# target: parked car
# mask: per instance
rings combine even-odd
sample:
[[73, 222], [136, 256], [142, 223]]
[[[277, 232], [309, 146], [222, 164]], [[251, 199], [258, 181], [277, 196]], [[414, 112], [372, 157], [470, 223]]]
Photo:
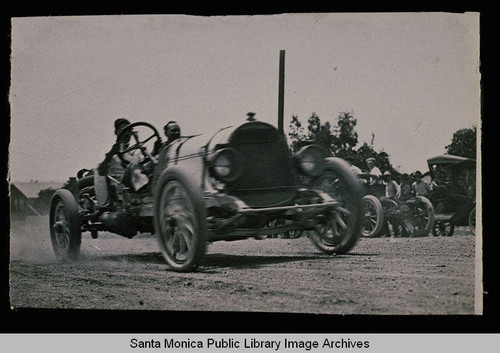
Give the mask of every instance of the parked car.
[[438, 236], [452, 236], [456, 226], [468, 226], [472, 233], [475, 234], [476, 203], [476, 160], [453, 155], [445, 154], [432, 157], [427, 160], [432, 181], [433, 189], [431, 195], [431, 201], [433, 204], [436, 212], [435, 223], [433, 230], [433, 235]]
[[[52, 242], [56, 257], [62, 261], [77, 260], [81, 245], [82, 233], [89, 232], [94, 239], [100, 231], [112, 232], [130, 238], [145, 232], [155, 233], [160, 250], [167, 264], [175, 271], [192, 271], [202, 264], [208, 242], [237, 240], [251, 238], [263, 238], [267, 235], [289, 232], [306, 233], [318, 249], [327, 254], [344, 254], [353, 249], [360, 237], [361, 216], [359, 203], [364, 192], [346, 162], [338, 158], [326, 158], [319, 146], [309, 145], [292, 155], [285, 136], [270, 124], [257, 121], [247, 121], [237, 126], [221, 129], [213, 135], [183, 136], [161, 149], [158, 155], [153, 155], [146, 145], [160, 138], [155, 127], [145, 122], [131, 123], [116, 137], [120, 143], [128, 136], [132, 136], [134, 143], [117, 154], [128, 165], [123, 180], [118, 180], [109, 175], [99, 175], [97, 169], [83, 169], [78, 174], [78, 191], [73, 193], [65, 189], [58, 190], [52, 198], [50, 212], [50, 229]], [[136, 152], [142, 155], [141, 163], [127, 163], [125, 153]], [[306, 187], [298, 181], [299, 175], [306, 175], [312, 180]]]

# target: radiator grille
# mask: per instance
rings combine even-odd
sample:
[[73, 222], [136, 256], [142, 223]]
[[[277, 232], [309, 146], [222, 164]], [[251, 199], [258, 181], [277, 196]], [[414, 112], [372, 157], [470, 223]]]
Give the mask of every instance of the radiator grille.
[[295, 175], [290, 153], [285, 138], [271, 125], [260, 122], [250, 122], [235, 130], [230, 138], [230, 145], [242, 154], [243, 172], [239, 179], [228, 185], [229, 192], [245, 201], [251, 207], [265, 207], [285, 204], [295, 197], [296, 189]]

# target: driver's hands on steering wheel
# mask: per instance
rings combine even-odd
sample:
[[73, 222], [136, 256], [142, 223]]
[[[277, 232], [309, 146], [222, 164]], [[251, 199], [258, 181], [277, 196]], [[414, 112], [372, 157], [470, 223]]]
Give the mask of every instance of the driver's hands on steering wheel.
[[[127, 144], [123, 148], [118, 150], [117, 154], [120, 159], [127, 165], [131, 162], [125, 158], [125, 154], [135, 151], [140, 151], [144, 158], [143, 162], [150, 160], [156, 162], [155, 157], [147, 151], [146, 144], [149, 141], [154, 138], [155, 140], [153, 150], [154, 151], [156, 147], [161, 141], [160, 135], [154, 126], [148, 123], [144, 122], [137, 122], [129, 125], [122, 130], [119, 134], [117, 138], [117, 144], [120, 148], [120, 144], [125, 142]], [[133, 128], [142, 126], [152, 130], [152, 134], [142, 140], [139, 137], [139, 132]], [[129, 144], [130, 138], [136, 143]]]

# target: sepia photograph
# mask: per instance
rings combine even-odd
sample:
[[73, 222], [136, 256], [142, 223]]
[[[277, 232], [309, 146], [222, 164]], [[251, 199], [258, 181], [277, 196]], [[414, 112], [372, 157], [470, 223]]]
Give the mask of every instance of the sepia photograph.
[[10, 86], [10, 136], [8, 166], [10, 214], [9, 302], [12, 311], [26, 309], [233, 313], [264, 313], [357, 316], [483, 316], [483, 290], [481, 173], [481, 90], [479, 13], [414, 12], [382, 13], [287, 13], [272, 15], [116, 15], [15, 17], [11, 19]]

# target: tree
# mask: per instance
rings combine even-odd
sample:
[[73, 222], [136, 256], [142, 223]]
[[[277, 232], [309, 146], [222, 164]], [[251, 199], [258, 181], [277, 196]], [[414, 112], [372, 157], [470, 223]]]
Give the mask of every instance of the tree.
[[476, 145], [477, 127], [473, 126], [470, 128], [462, 129], [455, 132], [453, 135], [451, 144], [445, 147], [448, 154], [450, 154], [468, 158], [476, 159]]
[[292, 120], [289, 126], [291, 131], [288, 133], [291, 143], [291, 148], [294, 153], [304, 146], [313, 143], [317, 144], [323, 147], [332, 155], [332, 145], [335, 137], [334, 137], [329, 121], [322, 125], [320, 118], [313, 112], [312, 115], [307, 122], [307, 130], [304, 129], [299, 119], [296, 115], [292, 116]]
[[291, 149], [295, 152], [305, 145], [312, 143], [318, 144], [322, 146], [333, 156], [351, 160], [352, 163], [362, 169], [366, 169], [366, 159], [373, 156], [376, 160], [377, 166], [383, 171], [389, 170], [392, 174], [399, 174], [392, 166], [390, 162], [389, 154], [383, 151], [377, 153], [373, 147], [374, 137], [373, 133], [370, 144], [365, 143], [356, 150], [355, 148], [358, 143], [358, 135], [354, 128], [357, 126], [357, 121], [351, 113], [344, 112], [339, 114], [336, 120], [336, 124], [332, 127], [329, 121], [322, 124], [320, 119], [314, 112], [308, 120], [307, 130], [305, 129], [297, 116], [293, 116], [290, 125], [290, 131], [288, 135], [291, 141]]
[[358, 143], [358, 135], [354, 129], [357, 124], [357, 120], [349, 113], [344, 112], [339, 115], [337, 119], [337, 124], [334, 129], [335, 139], [333, 140], [334, 154], [340, 156], [346, 156], [350, 155], [353, 149]]
[[288, 135], [291, 141], [292, 150], [296, 151], [306, 144], [314, 143], [323, 146], [331, 155], [342, 156], [349, 155], [353, 148], [357, 143], [357, 133], [353, 130], [357, 123], [350, 113], [341, 113], [337, 119], [337, 125], [332, 127], [328, 120], [323, 125], [317, 113], [313, 113], [307, 122], [307, 130], [305, 130], [297, 116], [292, 116], [292, 120], [290, 124], [290, 131]]
[[306, 136], [303, 128], [301, 123], [296, 115], [293, 115], [292, 118], [290, 125], [289, 124], [290, 132], [288, 133], [289, 139], [290, 137], [291, 144], [290, 146], [292, 151], [295, 152], [299, 150], [303, 145], [305, 140], [306, 140]]

